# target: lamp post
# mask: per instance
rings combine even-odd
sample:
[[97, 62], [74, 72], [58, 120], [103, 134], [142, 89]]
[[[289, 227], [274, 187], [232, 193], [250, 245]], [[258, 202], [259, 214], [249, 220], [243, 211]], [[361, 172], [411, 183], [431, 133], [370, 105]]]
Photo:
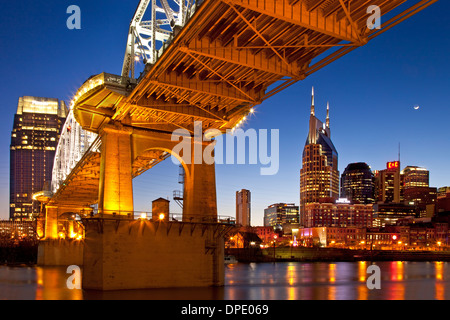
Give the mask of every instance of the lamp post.
[[274, 263], [276, 259], [276, 250], [275, 252], [276, 248], [276, 243], [277, 235], [274, 235], [273, 246], [274, 250], [273, 253]]

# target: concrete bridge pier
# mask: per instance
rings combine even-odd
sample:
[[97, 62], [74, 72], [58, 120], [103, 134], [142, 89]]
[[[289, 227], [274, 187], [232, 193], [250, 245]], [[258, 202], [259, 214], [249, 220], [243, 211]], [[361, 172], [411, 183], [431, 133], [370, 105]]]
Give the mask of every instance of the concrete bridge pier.
[[64, 266], [75, 265], [82, 266], [83, 262], [84, 234], [84, 228], [79, 221], [75, 221], [75, 215], [89, 211], [89, 209], [78, 207], [72, 207], [52, 205], [46, 205], [43, 213], [44, 217], [39, 222], [38, 233], [42, 238], [39, 243], [38, 250], [38, 259], [37, 264], [43, 266]]
[[132, 162], [131, 141], [131, 129], [110, 126], [106, 126], [101, 135], [102, 142], [101, 151], [100, 173], [99, 186], [98, 211], [102, 217], [106, 217], [110, 215], [116, 215], [133, 216], [133, 194], [131, 166]]
[[[183, 198], [183, 221], [190, 221], [203, 222], [208, 221], [213, 222], [217, 222], [217, 205], [216, 192], [215, 169], [215, 164], [208, 164], [203, 161], [200, 163], [196, 163], [195, 152], [192, 152], [190, 162], [183, 164], [185, 172]], [[191, 145], [191, 150], [203, 153], [207, 146], [199, 142], [193, 141]]]
[[151, 148], [172, 152], [174, 144], [169, 134], [121, 130], [120, 126], [115, 128], [109, 127], [103, 131], [100, 173], [99, 198], [99, 215], [84, 221], [86, 234], [84, 252], [83, 275], [83, 289], [108, 290], [135, 289], [169, 287], [191, 287], [220, 286], [224, 284], [224, 247], [222, 230], [223, 226], [217, 223], [215, 172], [214, 164], [183, 164], [186, 173], [185, 182], [185, 203], [182, 221], [161, 221], [135, 220], [128, 214], [133, 212], [132, 172], [132, 160]]
[[83, 289], [106, 290], [139, 289], [171, 287], [193, 287], [222, 286], [224, 282], [224, 241], [219, 229], [220, 225], [190, 223], [179, 221], [166, 222], [162, 221], [111, 219], [90, 219], [86, 224], [86, 236], [84, 254], [83, 279], [82, 281]]

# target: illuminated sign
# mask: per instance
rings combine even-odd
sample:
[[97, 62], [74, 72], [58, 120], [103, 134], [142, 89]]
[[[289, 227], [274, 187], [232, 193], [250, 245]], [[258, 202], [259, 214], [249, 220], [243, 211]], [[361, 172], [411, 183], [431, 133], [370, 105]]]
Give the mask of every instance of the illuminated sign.
[[392, 170], [399, 169], [400, 165], [400, 162], [398, 161], [394, 161], [392, 162], [388, 162], [387, 164], [387, 168], [388, 170]]

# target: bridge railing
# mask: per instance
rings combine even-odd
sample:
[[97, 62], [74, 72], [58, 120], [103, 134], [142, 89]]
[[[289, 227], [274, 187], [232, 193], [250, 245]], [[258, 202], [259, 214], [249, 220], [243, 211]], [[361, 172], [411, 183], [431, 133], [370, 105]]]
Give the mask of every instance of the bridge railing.
[[98, 218], [107, 219], [137, 220], [160, 221], [171, 221], [175, 222], [180, 221], [184, 222], [211, 223], [218, 223], [236, 225], [236, 221], [235, 217], [219, 215], [215, 217], [209, 216], [202, 217], [199, 222], [198, 219], [194, 221], [194, 218], [188, 219], [183, 219], [183, 213], [169, 213], [168, 215], [160, 216], [159, 215], [154, 217], [152, 212], [136, 211], [131, 212], [127, 211], [122, 212], [120, 211], [100, 211], [96, 209], [88, 213], [84, 212], [80, 215], [87, 219], [91, 218], [92, 219]]

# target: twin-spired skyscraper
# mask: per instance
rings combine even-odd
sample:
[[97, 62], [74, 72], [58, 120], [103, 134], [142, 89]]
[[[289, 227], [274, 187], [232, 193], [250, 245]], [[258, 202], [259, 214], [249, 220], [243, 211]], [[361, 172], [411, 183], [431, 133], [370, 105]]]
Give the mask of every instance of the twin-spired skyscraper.
[[303, 152], [302, 159], [302, 168], [300, 171], [300, 224], [305, 226], [305, 205], [309, 203], [317, 203], [322, 201], [327, 198], [335, 199], [339, 199], [339, 182], [338, 159], [338, 153], [331, 139], [329, 104], [327, 106], [327, 115], [325, 123], [321, 122], [315, 115], [315, 106], [314, 87], [312, 93], [311, 113], [309, 123], [309, 131]]

